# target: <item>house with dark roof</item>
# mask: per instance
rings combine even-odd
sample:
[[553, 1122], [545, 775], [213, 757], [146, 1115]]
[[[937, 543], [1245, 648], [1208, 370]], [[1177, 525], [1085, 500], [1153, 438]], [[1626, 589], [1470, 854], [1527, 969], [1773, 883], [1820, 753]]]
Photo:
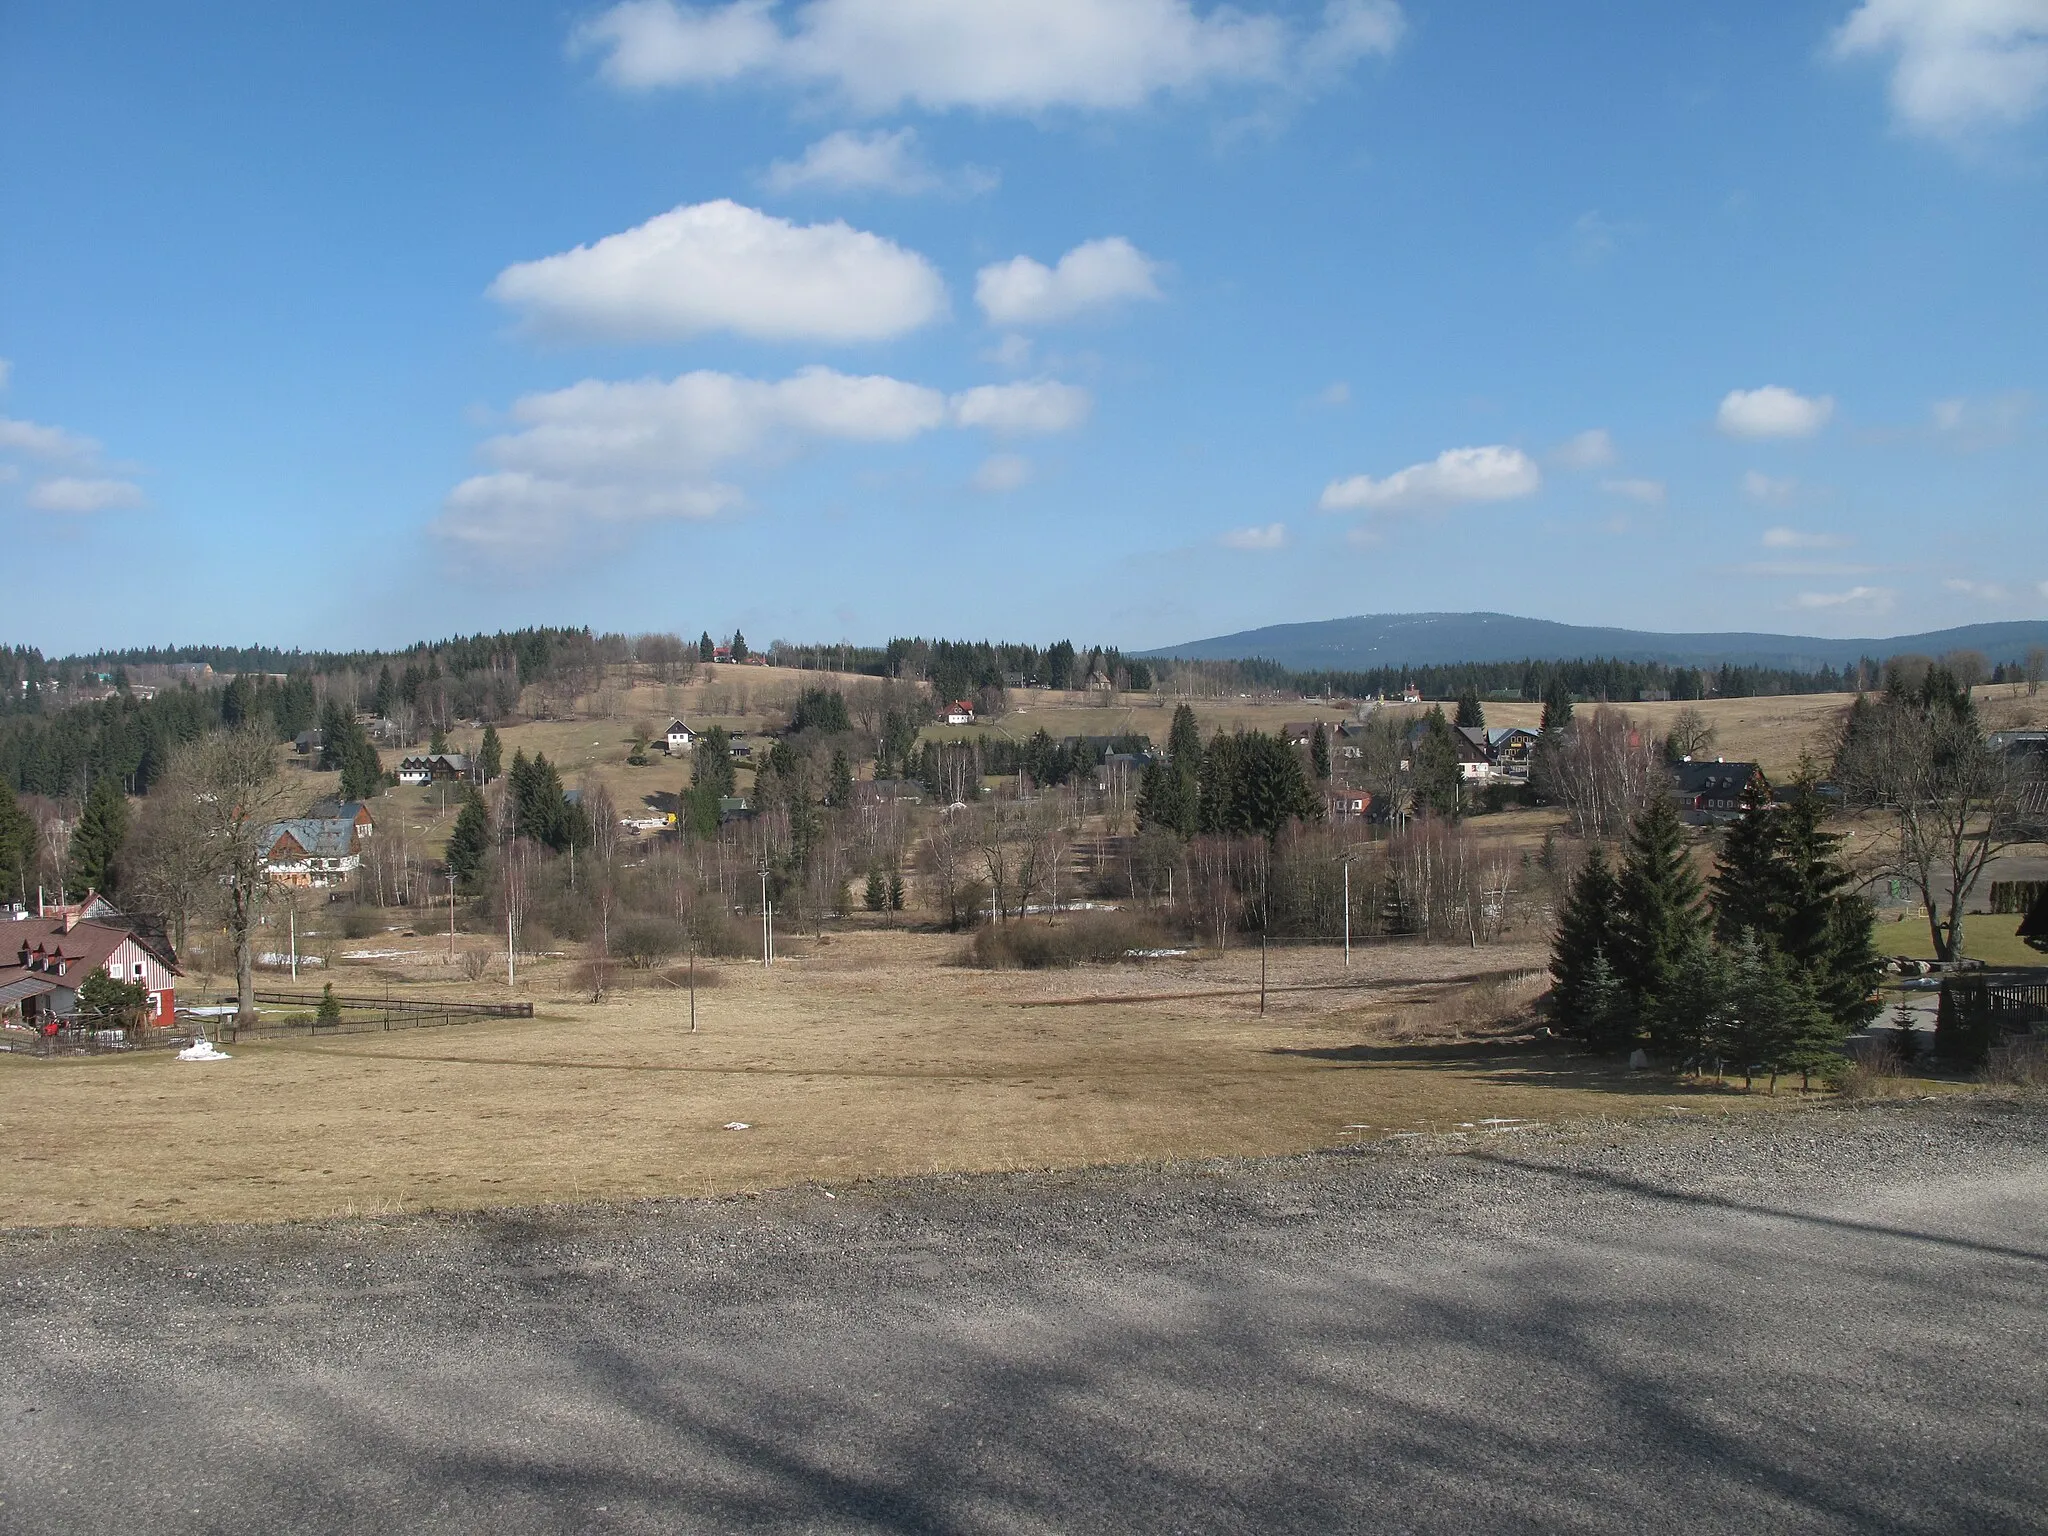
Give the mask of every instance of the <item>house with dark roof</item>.
[[398, 783], [406, 785], [421, 785], [437, 782], [477, 782], [481, 775], [468, 755], [460, 753], [430, 753], [405, 757], [400, 760], [397, 772]]
[[308, 818], [318, 820], [344, 820], [353, 825], [359, 840], [367, 842], [374, 834], [374, 818], [368, 803], [361, 801], [346, 801], [330, 798], [317, 802], [307, 813]]
[[1735, 820], [1741, 813], [1741, 802], [1752, 780], [1760, 775], [1759, 765], [1753, 762], [1733, 762], [1722, 759], [1709, 760], [1687, 760], [1671, 765], [1672, 792], [1682, 820], [1691, 825], [1717, 825]]
[[678, 718], [670, 721], [664, 733], [664, 749], [667, 754], [673, 756], [689, 752], [695, 744], [699, 734], [689, 728], [685, 722]]
[[54, 1030], [77, 1013], [79, 989], [95, 971], [146, 990], [144, 1025], [166, 1029], [174, 1022], [176, 977], [182, 974], [168, 942], [144, 920], [130, 919], [109, 909], [106, 917], [79, 919], [68, 914], [15, 921], [0, 929], [0, 1017], [14, 1015], [27, 1027]]
[[326, 889], [346, 882], [361, 866], [361, 846], [354, 821], [343, 819], [296, 818], [271, 825], [264, 833], [264, 866], [267, 879], [281, 885]]

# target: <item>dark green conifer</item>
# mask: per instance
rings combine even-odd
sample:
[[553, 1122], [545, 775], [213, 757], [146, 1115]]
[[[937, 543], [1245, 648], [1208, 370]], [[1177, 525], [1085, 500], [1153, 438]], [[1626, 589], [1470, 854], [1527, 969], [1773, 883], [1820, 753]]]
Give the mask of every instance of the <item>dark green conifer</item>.
[[1620, 918], [1611, 960], [1638, 1011], [1646, 1012], [1670, 987], [1677, 957], [1704, 927], [1701, 884], [1689, 861], [1686, 832], [1670, 796], [1656, 793], [1632, 825], [1616, 889]]
[[67, 884], [74, 899], [81, 898], [88, 892], [111, 893], [117, 881], [117, 862], [128, 832], [129, 819], [126, 801], [116, 780], [104, 773], [93, 782], [69, 845]]

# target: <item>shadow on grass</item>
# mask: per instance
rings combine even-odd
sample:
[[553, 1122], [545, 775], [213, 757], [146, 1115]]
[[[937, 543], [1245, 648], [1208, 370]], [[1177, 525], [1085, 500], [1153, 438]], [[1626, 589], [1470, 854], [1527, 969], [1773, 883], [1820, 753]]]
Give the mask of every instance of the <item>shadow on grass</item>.
[[1358, 1043], [1346, 1046], [1270, 1047], [1267, 1054], [1321, 1060], [1344, 1066], [1435, 1067], [1460, 1071], [1497, 1085], [1547, 1086], [1633, 1097], [1717, 1097], [1743, 1094], [1738, 1084], [1687, 1079], [1662, 1072], [1631, 1070], [1618, 1061], [1568, 1053], [1547, 1042], [1524, 1039], [1485, 1039], [1453, 1042]]

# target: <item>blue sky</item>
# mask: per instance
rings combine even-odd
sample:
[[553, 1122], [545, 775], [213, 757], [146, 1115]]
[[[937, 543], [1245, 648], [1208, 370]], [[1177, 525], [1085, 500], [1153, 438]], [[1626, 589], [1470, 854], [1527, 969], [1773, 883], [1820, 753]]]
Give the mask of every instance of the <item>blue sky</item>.
[[1472, 608], [1657, 629], [1879, 634], [2048, 613], [2047, 0], [1779, 0], [1775, 3], [1194, 5], [1175, 0], [744, 0], [733, 6], [80, 4], [0, 7], [0, 520], [16, 558], [0, 639], [53, 649], [190, 640], [369, 645], [537, 622], [862, 642], [908, 633], [1160, 644], [1267, 623], [1386, 611]]

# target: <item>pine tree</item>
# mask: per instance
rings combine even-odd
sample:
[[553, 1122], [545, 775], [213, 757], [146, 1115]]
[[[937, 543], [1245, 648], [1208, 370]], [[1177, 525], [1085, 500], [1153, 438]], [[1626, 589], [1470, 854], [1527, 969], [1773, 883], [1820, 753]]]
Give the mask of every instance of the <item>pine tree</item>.
[[484, 783], [494, 782], [502, 773], [503, 759], [501, 738], [493, 725], [487, 723], [477, 755], [477, 764]]
[[1775, 939], [1781, 935], [1788, 898], [1789, 871], [1781, 816], [1772, 804], [1770, 787], [1760, 771], [1754, 775], [1741, 796], [1741, 814], [1725, 834], [1710, 887], [1716, 931], [1723, 944], [1731, 943], [1744, 931]]
[[867, 877], [863, 898], [866, 909], [873, 913], [882, 913], [887, 906], [888, 894], [886, 880], [879, 868], [870, 871]]
[[1332, 770], [1331, 756], [1328, 736], [1324, 723], [1319, 721], [1315, 724], [1310, 743], [1310, 759], [1314, 774], [1318, 780], [1327, 782], [1331, 778]]
[[67, 882], [74, 898], [81, 898], [88, 892], [110, 893], [116, 882], [116, 863], [128, 833], [129, 819], [126, 801], [116, 780], [104, 773], [93, 782], [70, 843]]
[[1457, 700], [1454, 724], [1460, 728], [1484, 728], [1485, 722], [1483, 707], [1476, 691], [1469, 688], [1461, 692]]
[[1573, 710], [1571, 694], [1561, 680], [1554, 679], [1544, 694], [1540, 730], [1546, 733], [1556, 730], [1561, 730], [1571, 723]]
[[888, 901], [891, 912], [900, 912], [904, 909], [906, 896], [905, 884], [899, 872], [892, 871], [889, 877], [888, 888]]
[[438, 754], [448, 753], [449, 748], [444, 728], [437, 723], [432, 729], [429, 749], [431, 753]]
[[1651, 1050], [1665, 1061], [1682, 1066], [1702, 1066], [1716, 1052], [1725, 1030], [1730, 986], [1729, 964], [1726, 954], [1702, 929], [1689, 934], [1675, 956], [1671, 972], [1672, 985], [1654, 1004], [1645, 1019]]
[[333, 983], [324, 984], [322, 994], [316, 1009], [316, 1020], [323, 1024], [338, 1024], [342, 1016], [341, 1003], [334, 993]]
[[853, 801], [853, 778], [850, 760], [844, 749], [835, 749], [831, 755], [827, 789], [827, 803], [835, 808], [847, 808]]
[[707, 630], [701, 634], [698, 648], [699, 660], [703, 663], [712, 663], [715, 659], [715, 644]]
[[1617, 924], [1616, 883], [1602, 850], [1595, 844], [1570, 888], [1553, 942], [1552, 965], [1554, 1010], [1562, 1032], [1598, 1050], [1618, 1049], [1626, 1041], [1605, 1039], [1601, 1027], [1581, 1011], [1596, 958], [1612, 974], [1611, 962], [1605, 958], [1614, 950]]
[[1578, 1021], [1581, 1039], [1592, 1049], [1605, 1053], [1615, 1053], [1627, 1047], [1634, 1037], [1636, 1025], [1635, 1013], [1626, 990], [1603, 951], [1595, 951], [1571, 1005], [1571, 1016]]
[[21, 809], [12, 787], [4, 777], [0, 777], [0, 899], [26, 899], [29, 874], [38, 847], [34, 820]]
[[1882, 1006], [1872, 998], [1882, 963], [1875, 950], [1873, 908], [1854, 888], [1857, 880], [1840, 856], [1842, 839], [1824, 828], [1828, 809], [1818, 794], [1817, 773], [1812, 764], [1803, 761], [1782, 810], [1783, 909], [1775, 938], [1778, 947], [1810, 979], [1816, 999], [1843, 1037], [1871, 1022]]
[[387, 664], [381, 669], [375, 689], [373, 703], [373, 711], [379, 718], [388, 718], [397, 700], [397, 688], [390, 669]]
[[380, 758], [363, 727], [351, 720], [348, 724], [348, 735], [343, 744], [340, 763], [341, 777], [339, 788], [340, 797], [345, 800], [365, 800], [375, 795], [382, 786], [383, 771]]
[[733, 663], [745, 662], [749, 654], [748, 646], [741, 631], [735, 630], [730, 645], [730, 653]]
[[489, 845], [488, 813], [481, 796], [473, 790], [468, 790], [451, 832], [444, 857], [449, 870], [463, 891], [473, 891], [483, 868]]
[[1449, 726], [1440, 707], [1435, 707], [1425, 718], [1412, 746], [1416, 795], [1439, 816], [1455, 818], [1461, 810], [1461, 782], [1458, 755]]
[[1701, 884], [1689, 861], [1685, 828], [1669, 795], [1656, 794], [1632, 825], [1616, 891], [1620, 917], [1611, 959], [1638, 1012], [1649, 1013], [1669, 990], [1677, 957], [1702, 929]]

